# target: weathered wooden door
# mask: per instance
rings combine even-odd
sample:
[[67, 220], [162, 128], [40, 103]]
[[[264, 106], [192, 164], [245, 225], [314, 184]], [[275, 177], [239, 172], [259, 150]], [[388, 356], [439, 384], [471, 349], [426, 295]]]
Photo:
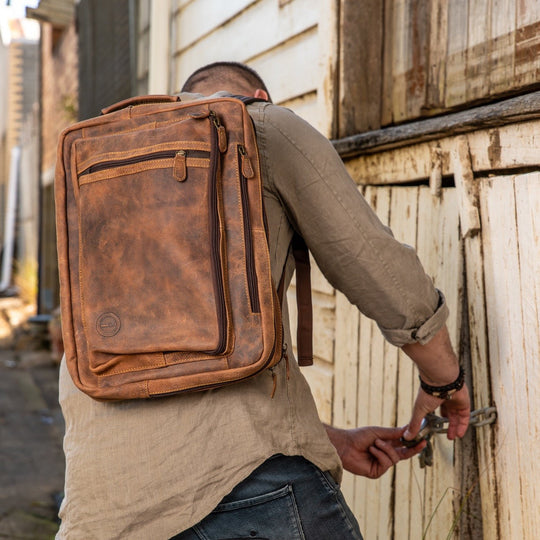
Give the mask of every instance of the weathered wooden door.
[[532, 173], [484, 178], [479, 181], [479, 194], [483, 261], [474, 261], [483, 266], [489, 366], [489, 380], [475, 380], [477, 388], [483, 383], [491, 388], [492, 400], [497, 404], [498, 420], [488, 447], [478, 448], [486, 454], [487, 461], [480, 473], [487, 476], [483, 481], [482, 498], [493, 502], [491, 510], [483, 504], [484, 538], [519, 539], [537, 539], [540, 529], [540, 417], [538, 413], [540, 402], [540, 173]]
[[[413, 246], [436, 285], [444, 291], [452, 314], [448, 323], [454, 344], [468, 370], [474, 408], [497, 406], [498, 416], [496, 424], [470, 430], [465, 440], [450, 444], [442, 435], [434, 438], [434, 467], [421, 469], [416, 459], [399, 465], [377, 482], [345, 475], [344, 492], [368, 538], [393, 539], [536, 539], [540, 528], [540, 420], [537, 411], [540, 406], [540, 230], [540, 176], [535, 142], [540, 126], [536, 121], [439, 140], [359, 158], [348, 164], [356, 178], [383, 178], [380, 184], [361, 187], [383, 222], [390, 225], [398, 239]], [[334, 425], [349, 427], [360, 425], [403, 425], [408, 421], [418, 382], [410, 360], [385, 342], [374, 324], [361, 316], [339, 292], [336, 297], [336, 320], [333, 410]], [[439, 165], [449, 187], [439, 189], [405, 184], [429, 176], [435, 148], [441, 157]]]
[[[364, 425], [405, 425], [409, 420], [418, 386], [418, 381], [412, 362], [402, 352], [385, 342], [377, 326], [359, 313], [339, 292], [336, 299], [336, 333], [334, 407], [334, 424], [345, 427]], [[446, 537], [453, 527], [455, 488], [461, 483], [454, 463], [457, 458], [452, 444], [441, 436], [434, 442], [436, 455], [433, 468], [421, 468], [417, 459], [401, 464], [378, 481], [374, 481], [346, 474], [343, 489], [346, 497], [359, 520], [366, 538], [375, 539], [421, 539], [427, 530], [427, 538]], [[381, 187], [367, 187], [364, 195], [376, 210], [381, 220], [392, 228], [399, 240], [416, 248], [427, 272], [445, 293], [452, 315], [448, 323], [454, 343], [459, 343], [459, 331], [461, 318], [463, 262], [459, 236], [459, 211], [455, 189], [444, 189], [434, 196], [428, 187]]]

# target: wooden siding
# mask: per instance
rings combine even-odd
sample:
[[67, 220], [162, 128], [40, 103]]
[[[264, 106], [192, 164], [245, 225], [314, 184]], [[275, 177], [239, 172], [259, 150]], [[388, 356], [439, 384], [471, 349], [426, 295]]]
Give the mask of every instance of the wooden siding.
[[[346, 162], [350, 172], [371, 199], [383, 220], [388, 214], [388, 193], [407, 192], [418, 189], [432, 199], [436, 189], [406, 187], [407, 181], [429, 183], [435, 167], [440, 167], [439, 174], [457, 186], [442, 189], [443, 199], [451, 193], [453, 198], [452, 221], [446, 232], [440, 231], [440, 239], [452, 242], [458, 258], [464, 257], [464, 282], [445, 282], [453, 272], [460, 273], [451, 252], [440, 244], [417, 241], [416, 248], [428, 272], [447, 295], [457, 290], [457, 305], [451, 306], [454, 343], [464, 343], [463, 359], [470, 358], [474, 408], [496, 405], [499, 415], [496, 426], [478, 428], [475, 433], [474, 455], [467, 455], [466, 444], [458, 444], [452, 457], [452, 447], [440, 437], [436, 438], [435, 465], [441, 463], [442, 470], [428, 471], [419, 483], [421, 505], [400, 482], [406, 468], [398, 464], [394, 479], [383, 478], [376, 489], [368, 480], [347, 477], [343, 488], [358, 516], [373, 515], [373, 510], [358, 508], [375, 489], [395, 494], [395, 504], [389, 509], [379, 510], [379, 516], [390, 514], [395, 522], [408, 529], [409, 538], [414, 538], [412, 525], [404, 515], [411, 511], [411, 520], [422, 519], [425, 528], [431, 511], [443, 495], [443, 485], [449, 486], [429, 528], [427, 538], [446, 538], [456, 518], [461, 524], [451, 537], [470, 538], [470, 529], [477, 531], [473, 537], [496, 538], [536, 538], [540, 508], [538, 489], [540, 477], [535, 465], [540, 457], [537, 442], [540, 428], [536, 413], [540, 400], [537, 390], [540, 374], [536, 361], [540, 350], [540, 263], [539, 252], [540, 179], [537, 146], [540, 121], [533, 120], [357, 157]], [[354, 343], [348, 347], [341, 344], [338, 349], [349, 351], [336, 359], [333, 411], [336, 425], [354, 426], [354, 401], [360, 399], [342, 371], [346, 365], [350, 373], [360, 373], [372, 366], [366, 359], [381, 338], [373, 335], [366, 346], [354, 342], [362, 333], [362, 321], [357, 335], [350, 307], [337, 297], [336, 336], [348, 336]], [[418, 227], [433, 235], [442, 210], [433, 203], [420, 209]], [[479, 498], [482, 519], [460, 516], [462, 503], [474, 503], [471, 498]], [[398, 238], [411, 242], [409, 225], [391, 220], [390, 224]], [[459, 291], [466, 289], [467, 317], [459, 316]], [[397, 386], [398, 399], [410, 400], [410, 389]], [[435, 253], [439, 260], [439, 273], [434, 275], [430, 265]], [[405, 202], [393, 211], [405, 216], [411, 204]], [[356, 415], [358, 425], [372, 419], [365, 413]], [[387, 530], [380, 523], [375, 534], [384, 539]], [[381, 380], [386, 372], [382, 367], [370, 382]], [[469, 476], [457, 473], [462, 468], [471, 470]], [[369, 486], [359, 493], [358, 488], [363, 482]], [[393, 362], [393, 353], [387, 354], [385, 361]], [[400, 361], [398, 377], [404, 372]], [[404, 420], [397, 415], [398, 424]]]
[[326, 31], [326, 23], [321, 37], [319, 23], [323, 16], [331, 19], [333, 2], [298, 0], [283, 4], [275, 0], [236, 0], [224, 3], [217, 0], [173, 0], [172, 5], [172, 41], [171, 45], [172, 65], [170, 92], [178, 92], [187, 76], [200, 66], [215, 61], [240, 61], [248, 64], [259, 72], [269, 87], [274, 102], [291, 108], [323, 131], [328, 131], [323, 110], [327, 105], [328, 95], [318, 90], [326, 78], [331, 75], [327, 59], [329, 53], [320, 47], [322, 37], [324, 43], [332, 41]]
[[[360, 315], [342, 295], [338, 293], [336, 313], [336, 345], [333, 414], [334, 424], [340, 427], [351, 427], [359, 425], [405, 425], [409, 420], [418, 387], [418, 380], [412, 362], [400, 351], [385, 341], [375, 323]], [[377, 481], [345, 474], [343, 491], [360, 522], [366, 538], [402, 538], [419, 539], [427, 528], [429, 538], [436, 538], [452, 529], [454, 496], [451, 489], [458, 485], [457, 473], [453, 466], [454, 460], [453, 445], [440, 436], [435, 442], [436, 455], [433, 469], [421, 469], [416, 459], [398, 465], [396, 469]], [[399, 240], [415, 247], [428, 273], [445, 293], [452, 315], [449, 321], [449, 328], [454, 343], [459, 344], [459, 327], [462, 286], [462, 260], [459, 236], [459, 215], [458, 202], [455, 189], [443, 189], [440, 196], [433, 196], [428, 187], [367, 187], [364, 194], [383, 222], [391, 227]]]
[[[341, 0], [342, 21], [340, 34], [342, 75], [340, 88], [339, 135], [343, 136], [435, 114], [483, 101], [488, 101], [540, 86], [540, 3], [536, 0], [393, 0], [360, 2]], [[358, 38], [354, 26], [365, 37]], [[358, 112], [358, 104], [365, 105]]]
[[499, 417], [493, 453], [497, 477], [497, 500], [500, 519], [498, 523], [500, 538], [517, 538], [532, 539], [537, 537], [540, 524], [540, 475], [537, 465], [540, 459], [538, 406], [540, 402], [540, 368], [538, 362], [540, 350], [540, 257], [540, 219], [540, 173], [532, 173], [513, 176], [501, 176], [483, 179], [480, 184], [480, 201], [483, 220], [482, 225], [489, 349], [493, 398], [497, 404]]
[[150, 42], [150, 0], [137, 0], [136, 18], [137, 48], [137, 58], [135, 78], [136, 78], [136, 91], [137, 95], [144, 95], [148, 93], [149, 89], [149, 64]]

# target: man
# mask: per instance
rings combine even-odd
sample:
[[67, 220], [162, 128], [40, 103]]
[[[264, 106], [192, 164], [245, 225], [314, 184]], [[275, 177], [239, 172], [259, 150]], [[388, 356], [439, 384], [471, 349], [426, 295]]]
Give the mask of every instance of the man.
[[[288, 286], [293, 270], [289, 247], [294, 228], [301, 233], [326, 277], [366, 314], [376, 320], [387, 340], [402, 348], [418, 366], [424, 389], [419, 391], [408, 427], [343, 430], [321, 425], [308, 387], [295, 362], [281, 363], [249, 380], [216, 390], [152, 400], [135, 400], [118, 403], [96, 402], [75, 388], [63, 362], [60, 375], [60, 399], [66, 422], [66, 497], [60, 512], [62, 523], [58, 538], [198, 539], [217, 540], [241, 538], [304, 539], [361, 539], [359, 527], [338, 489], [342, 466], [354, 473], [377, 478], [392, 465], [421, 451], [424, 442], [409, 450], [400, 443], [401, 436], [411, 440], [418, 432], [422, 418], [440, 405], [450, 420], [449, 439], [464, 436], [469, 416], [469, 396], [444, 323], [448, 313], [443, 298], [425, 274], [413, 250], [397, 242], [364, 201], [329, 141], [290, 111], [266, 102], [248, 106], [257, 134], [267, 216], [272, 276], [277, 284], [283, 272]], [[270, 99], [261, 77], [242, 64], [217, 63], [198, 70], [187, 80], [180, 98], [186, 102], [219, 92]], [[285, 342], [291, 352], [288, 318], [284, 311]], [[451, 400], [438, 399], [441, 392]]]

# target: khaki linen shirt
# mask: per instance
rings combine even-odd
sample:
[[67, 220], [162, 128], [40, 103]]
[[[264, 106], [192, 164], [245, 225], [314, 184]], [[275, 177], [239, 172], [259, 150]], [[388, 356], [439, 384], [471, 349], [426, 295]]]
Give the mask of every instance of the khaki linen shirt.
[[[341, 480], [341, 462], [319, 419], [309, 387], [295, 361], [291, 361], [288, 379], [284, 360], [276, 366], [277, 388], [272, 399], [273, 380], [268, 370], [247, 381], [219, 389], [152, 400], [135, 400], [109, 403], [96, 401], [75, 388], [63, 361], [60, 370], [60, 400], [66, 423], [64, 446], [66, 458], [65, 498], [60, 513], [62, 524], [57, 539], [167, 539], [203, 519], [233, 487], [273, 454], [301, 455]], [[448, 310], [411, 248], [397, 242], [366, 203], [328, 140], [289, 110], [264, 102], [248, 106], [256, 127], [263, 178], [272, 272], [276, 283], [284, 270], [289, 284], [294, 264], [288, 248], [295, 227], [302, 235], [322, 271], [334, 286], [339, 289], [366, 315], [376, 320], [386, 338], [397, 346], [416, 341], [427, 342], [444, 323]], [[285, 338], [291, 352], [289, 322], [284, 316]], [[184, 101], [201, 96], [181, 94]]]

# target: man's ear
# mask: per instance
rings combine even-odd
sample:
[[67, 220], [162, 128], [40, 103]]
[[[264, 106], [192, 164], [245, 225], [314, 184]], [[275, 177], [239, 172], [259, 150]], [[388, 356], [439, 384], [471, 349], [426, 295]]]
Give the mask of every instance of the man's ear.
[[255, 99], [256, 98], [263, 99], [266, 101], [269, 101], [269, 99], [268, 95], [266, 91], [262, 89], [257, 89], [254, 94]]

